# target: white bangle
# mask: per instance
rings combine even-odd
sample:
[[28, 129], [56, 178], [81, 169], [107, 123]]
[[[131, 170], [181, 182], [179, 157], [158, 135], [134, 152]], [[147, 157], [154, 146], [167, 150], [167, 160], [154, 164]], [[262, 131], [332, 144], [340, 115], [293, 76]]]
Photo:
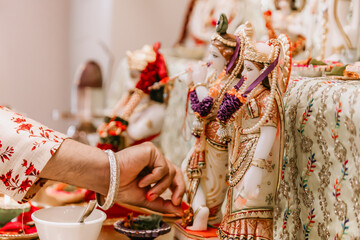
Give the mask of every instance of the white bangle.
[[259, 168], [264, 169], [266, 168], [266, 160], [264, 159], [257, 158], [253, 158], [251, 164], [251, 165]]
[[200, 86], [202, 86], [206, 87], [209, 85], [206, 83], [197, 83], [192, 87], [195, 89]]
[[106, 202], [102, 203], [104, 199], [105, 198], [98, 193], [96, 193], [96, 199], [99, 207], [103, 209], [103, 210], [107, 210], [113, 206], [117, 197], [119, 187], [120, 177], [120, 170], [118, 160], [115, 156], [113, 151], [111, 150], [106, 150], [105, 152], [107, 153], [110, 165], [110, 181], [108, 193], [105, 199], [105, 201]]

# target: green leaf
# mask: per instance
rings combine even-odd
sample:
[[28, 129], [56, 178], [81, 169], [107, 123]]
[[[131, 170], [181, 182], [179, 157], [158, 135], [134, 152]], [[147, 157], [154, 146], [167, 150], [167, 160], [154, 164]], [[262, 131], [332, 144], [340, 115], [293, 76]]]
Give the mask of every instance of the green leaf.
[[228, 26], [228, 20], [225, 14], [223, 13], [222, 13], [219, 18], [216, 28], [217, 33], [221, 35], [226, 33]]

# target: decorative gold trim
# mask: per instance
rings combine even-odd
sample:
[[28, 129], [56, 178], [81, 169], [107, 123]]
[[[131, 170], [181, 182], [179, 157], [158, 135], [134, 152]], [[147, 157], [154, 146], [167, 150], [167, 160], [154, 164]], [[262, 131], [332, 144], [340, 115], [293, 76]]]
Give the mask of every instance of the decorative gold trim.
[[241, 133], [241, 142], [242, 142], [253, 139], [254, 138], [258, 138], [260, 137], [260, 133], [244, 134]]
[[218, 150], [222, 151], [226, 151], [228, 150], [228, 146], [226, 143], [226, 145], [218, 143], [208, 138], [206, 138], [206, 141], [213, 147]]
[[200, 86], [208, 87], [208, 84], [206, 83], [197, 83], [192, 87], [195, 89]]
[[[284, 152], [285, 144], [285, 115], [283, 97], [282, 99], [280, 91], [278, 88], [277, 91], [275, 95], [275, 101], [276, 101], [279, 113], [280, 121], [280, 144], [279, 149], [280, 147], [280, 152], [278, 162], [279, 160], [278, 169], [278, 175], [276, 187], [276, 193], [278, 193], [279, 192], [281, 176], [281, 170], [283, 163]], [[275, 201], [276, 203], [277, 194], [275, 194]]]
[[[249, 168], [252, 161], [255, 150], [255, 149], [254, 145], [257, 144], [259, 137], [254, 137], [254, 138], [249, 140], [249, 141], [245, 147], [242, 151], [239, 157], [236, 158], [235, 163], [231, 166], [230, 171], [230, 176], [228, 181], [230, 187], [235, 187], [242, 179], [245, 174]], [[233, 150], [237, 152], [237, 149]], [[243, 142], [247, 140], [242, 141]], [[231, 163], [232, 165], [232, 160]]]
[[[230, 173], [234, 174], [238, 170], [241, 165], [245, 160], [245, 158], [249, 156], [251, 153], [248, 152], [251, 151], [253, 146], [258, 143], [258, 137], [254, 137], [253, 139], [246, 140], [242, 140], [240, 144], [240, 145], [247, 141], [246, 145], [243, 149], [240, 155], [234, 160], [236, 161], [231, 161], [231, 165], [232, 164]], [[238, 151], [238, 149], [235, 149], [235, 151]]]
[[257, 208], [259, 209], [254, 209], [242, 210], [231, 214], [228, 219], [228, 223], [230, 223], [237, 220], [242, 219], [254, 218], [271, 219], [273, 218], [273, 209], [265, 208]]
[[194, 219], [198, 213], [199, 213], [201, 209], [207, 207], [206, 205], [203, 205], [199, 206], [199, 207], [195, 212], [193, 216]]
[[250, 117], [253, 118], [255, 118], [259, 117], [259, 110], [257, 102], [255, 99], [256, 98], [252, 98], [247, 105]]
[[251, 234], [245, 234], [247, 235], [242, 234], [234, 236], [234, 235], [229, 236], [226, 234], [219, 228], [217, 231], [217, 236], [218, 234], [219, 239], [224, 240], [232, 240], [237, 239], [241, 240], [245, 239], [262, 240], [270, 240], [267, 238], [259, 237], [255, 235]]
[[228, 46], [232, 47], [236, 47], [236, 43], [234, 40], [234, 42], [223, 38], [222, 36], [217, 33], [215, 33], [211, 38], [211, 40], [217, 40]]
[[266, 168], [266, 163], [265, 159], [255, 158], [253, 158], [252, 161], [251, 165], [259, 168], [264, 169]]

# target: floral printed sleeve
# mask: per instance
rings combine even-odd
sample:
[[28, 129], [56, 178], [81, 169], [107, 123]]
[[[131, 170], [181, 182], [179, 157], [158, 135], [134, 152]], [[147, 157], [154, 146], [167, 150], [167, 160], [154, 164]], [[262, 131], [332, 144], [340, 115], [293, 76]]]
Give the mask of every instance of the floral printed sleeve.
[[54, 131], [32, 120], [14, 112], [4, 107], [0, 106], [0, 192], [10, 196], [21, 203], [29, 200], [34, 197], [35, 193], [43, 186], [45, 180], [39, 178], [39, 174], [53, 154], [54, 154], [66, 137], [65, 135]]

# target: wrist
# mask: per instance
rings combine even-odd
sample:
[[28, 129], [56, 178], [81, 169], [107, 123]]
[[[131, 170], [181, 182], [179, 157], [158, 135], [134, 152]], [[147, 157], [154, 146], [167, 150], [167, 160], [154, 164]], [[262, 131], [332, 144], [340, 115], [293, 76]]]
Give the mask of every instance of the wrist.
[[100, 149], [86, 145], [71, 139], [66, 139], [48, 162], [40, 174], [41, 178], [67, 183], [79, 187], [88, 189], [99, 193], [106, 196], [108, 189], [110, 180], [110, 168], [107, 154]]

